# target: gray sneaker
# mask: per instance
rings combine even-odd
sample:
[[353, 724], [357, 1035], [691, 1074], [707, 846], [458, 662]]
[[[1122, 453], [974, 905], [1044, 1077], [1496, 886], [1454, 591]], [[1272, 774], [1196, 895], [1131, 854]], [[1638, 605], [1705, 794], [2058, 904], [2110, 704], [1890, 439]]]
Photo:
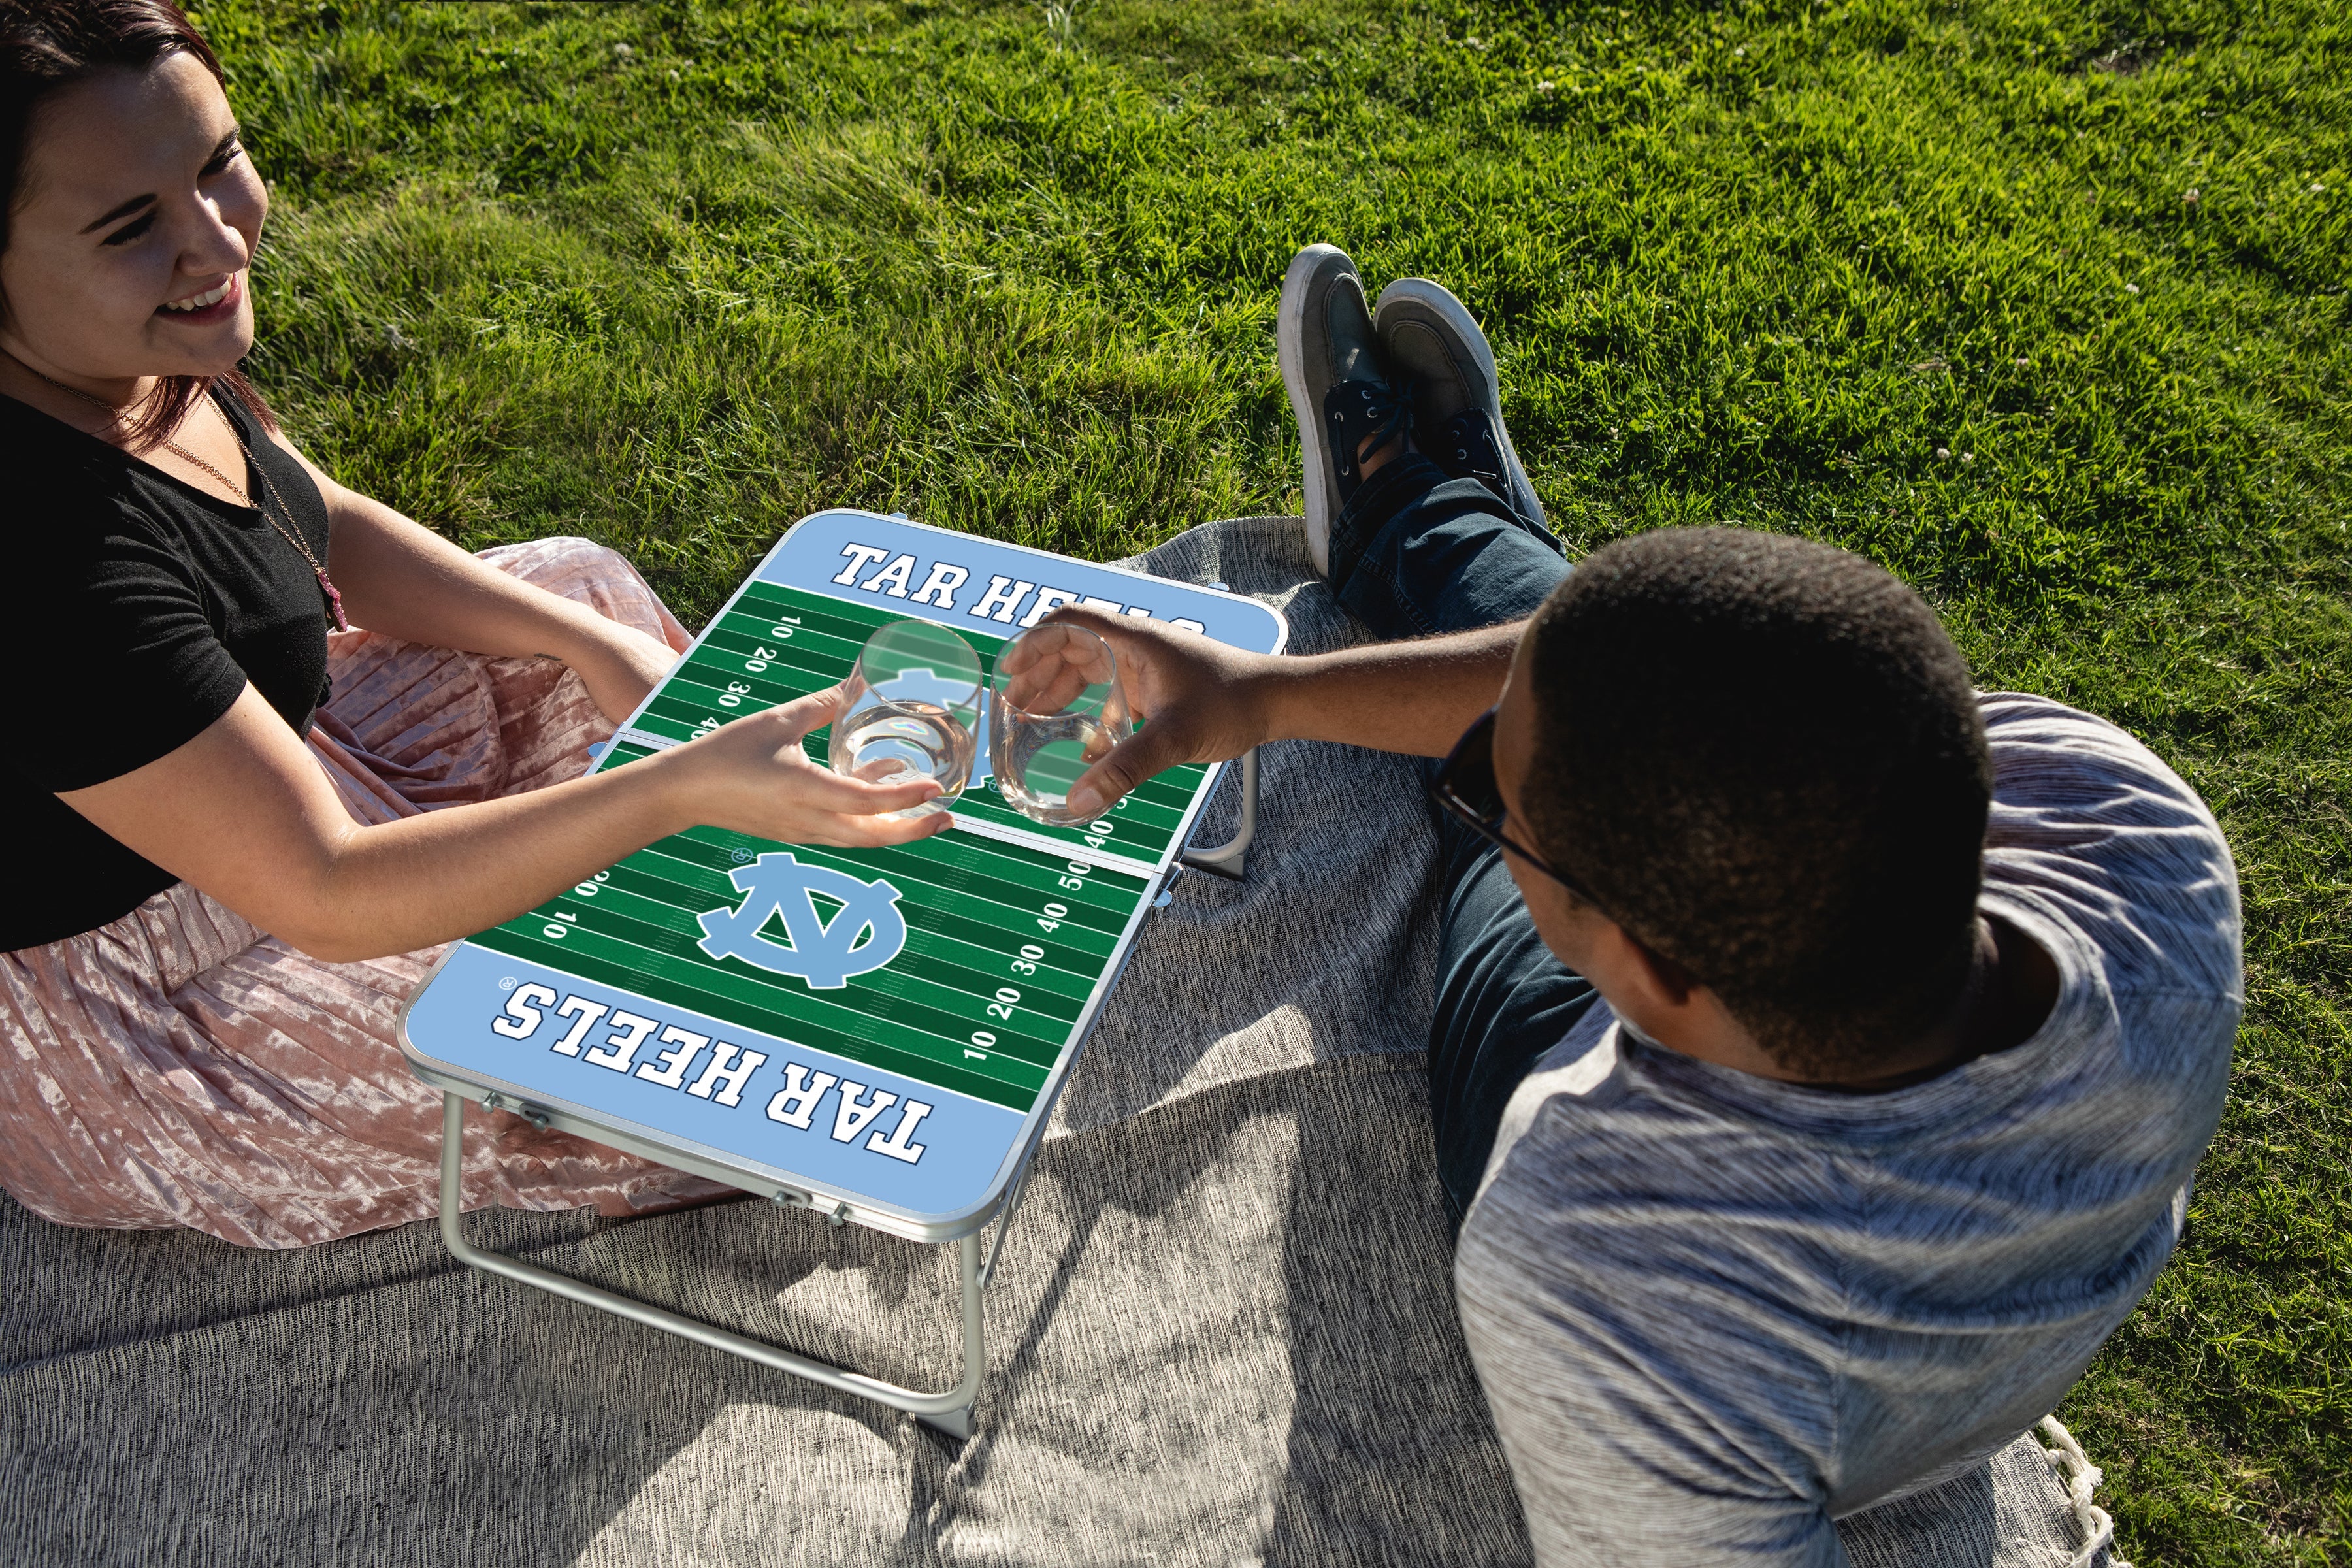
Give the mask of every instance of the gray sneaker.
[[1368, 439], [1375, 446], [1403, 430], [1409, 410], [1393, 390], [1355, 265], [1339, 247], [1318, 244], [1301, 250], [1288, 265], [1276, 321], [1278, 362], [1298, 426], [1302, 447], [1307, 540], [1317, 569], [1328, 575], [1331, 526], [1361, 481], [1357, 454]]
[[1447, 289], [1433, 281], [1417, 278], [1394, 280], [1381, 292], [1374, 318], [1377, 335], [1395, 373], [1411, 389], [1414, 446], [1452, 478], [1476, 478], [1504, 501], [1532, 531], [1559, 548], [1503, 424], [1496, 363], [1486, 339], [1465, 305]]

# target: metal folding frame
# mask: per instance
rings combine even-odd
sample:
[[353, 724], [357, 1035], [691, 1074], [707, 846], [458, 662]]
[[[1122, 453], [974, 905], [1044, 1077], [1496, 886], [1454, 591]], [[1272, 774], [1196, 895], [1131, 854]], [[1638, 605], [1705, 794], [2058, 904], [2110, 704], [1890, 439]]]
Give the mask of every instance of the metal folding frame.
[[1256, 827], [1258, 795], [1256, 751], [1246, 752], [1240, 760], [1241, 798], [1238, 824], [1234, 837], [1225, 844], [1208, 849], [1187, 848], [1178, 856], [1178, 863], [1230, 879], [1240, 880], [1244, 871], [1246, 853], [1253, 843]]
[[[473, 1243], [465, 1234], [462, 1205], [463, 1116], [467, 1097], [444, 1087], [439, 1230], [452, 1256], [469, 1266], [830, 1388], [898, 1408], [959, 1441], [972, 1436], [977, 1393], [985, 1370], [982, 1291], [992, 1277], [1051, 1114], [1042, 1116], [994, 1218], [998, 1229], [983, 1262], [980, 1238], [989, 1221], [985, 1218], [955, 1240], [960, 1256], [963, 1366], [956, 1384], [942, 1393], [924, 1394], [718, 1327]], [[1239, 880], [1256, 826], [1257, 773], [1255, 750], [1242, 757], [1240, 820], [1234, 837], [1208, 851], [1184, 850], [1169, 870], [1171, 880], [1180, 865]], [[564, 1129], [592, 1138], [612, 1136], [606, 1131], [566, 1118]], [[551, 1125], [554, 1119], [535, 1108], [519, 1105], [515, 1108], [539, 1127]], [[483, 1101], [485, 1110], [500, 1108], [502, 1097], [489, 1093]], [[779, 1206], [792, 1206], [787, 1193], [774, 1194]], [[844, 1223], [838, 1212], [829, 1216], [835, 1226]]]

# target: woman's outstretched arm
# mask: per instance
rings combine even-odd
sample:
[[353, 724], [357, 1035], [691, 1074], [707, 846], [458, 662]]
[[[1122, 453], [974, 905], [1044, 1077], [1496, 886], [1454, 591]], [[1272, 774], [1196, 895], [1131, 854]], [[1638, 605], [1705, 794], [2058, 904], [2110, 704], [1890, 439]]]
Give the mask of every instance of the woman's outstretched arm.
[[834, 719], [839, 697], [830, 690], [738, 720], [691, 742], [623, 767], [509, 798], [450, 807], [377, 826], [354, 823], [308, 747], [250, 685], [225, 716], [170, 754], [108, 782], [59, 796], [111, 837], [284, 941], [320, 959], [340, 963], [415, 950], [472, 933], [511, 918], [658, 838], [701, 823], [789, 843], [861, 846], [909, 842], [947, 826], [946, 814], [883, 821], [876, 814], [906, 809], [939, 793], [932, 781], [882, 786], [820, 770], [801, 750], [800, 737]]
[[616, 723], [625, 719], [678, 658], [657, 639], [608, 619], [590, 606], [533, 586], [460, 549], [385, 503], [340, 485], [279, 435], [275, 439], [307, 468], [321, 491], [331, 523], [330, 568], [352, 624], [406, 641], [493, 656], [547, 656], [561, 659], [580, 675], [601, 710]]

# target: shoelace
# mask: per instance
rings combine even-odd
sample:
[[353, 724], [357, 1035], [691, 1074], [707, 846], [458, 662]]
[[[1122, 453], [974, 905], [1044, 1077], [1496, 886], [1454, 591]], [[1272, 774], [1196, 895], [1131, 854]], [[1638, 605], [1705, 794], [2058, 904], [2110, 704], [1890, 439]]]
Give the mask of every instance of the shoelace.
[[1334, 409], [1329, 416], [1339, 436], [1338, 471], [1340, 478], [1353, 478], [1360, 452], [1380, 450], [1402, 434], [1412, 434], [1412, 395], [1418, 378], [1409, 378], [1402, 390], [1385, 383], [1362, 382], [1345, 384], [1356, 387], [1360, 405], [1355, 413], [1371, 427], [1349, 440], [1348, 414]]

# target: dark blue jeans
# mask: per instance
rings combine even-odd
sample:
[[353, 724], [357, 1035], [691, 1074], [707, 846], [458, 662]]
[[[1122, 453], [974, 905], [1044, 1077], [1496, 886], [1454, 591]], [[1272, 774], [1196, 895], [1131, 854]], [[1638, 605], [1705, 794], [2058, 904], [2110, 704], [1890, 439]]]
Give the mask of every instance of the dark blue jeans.
[[[1532, 1065], [1596, 1000], [1596, 992], [1544, 947], [1497, 848], [1432, 805], [1440, 844], [1442, 903], [1435, 1011], [1429, 1038], [1429, 1076], [1437, 1165], [1452, 1224], [1456, 1231], [1479, 1184], [1506, 1104]], [[1496, 625], [1529, 616], [1570, 570], [1558, 547], [1515, 520], [1509, 509], [1475, 479], [1452, 480], [1423, 457], [1396, 458], [1365, 482], [1333, 524], [1329, 578], [1341, 603], [1383, 639], [1401, 640]]]

